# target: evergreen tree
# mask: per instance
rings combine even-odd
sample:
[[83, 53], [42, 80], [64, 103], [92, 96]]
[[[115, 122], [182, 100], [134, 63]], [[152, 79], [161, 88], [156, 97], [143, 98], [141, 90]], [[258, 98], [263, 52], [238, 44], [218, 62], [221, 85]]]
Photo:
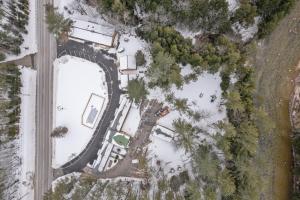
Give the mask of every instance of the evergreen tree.
[[161, 51], [156, 55], [154, 56], [153, 61], [153, 62], [150, 67], [147, 74], [148, 78], [150, 79], [149, 84], [150, 87], [155, 87], [157, 86], [161, 88], [166, 90], [170, 88], [172, 84], [174, 84], [178, 87], [182, 86], [183, 81], [180, 72], [181, 71], [179, 67], [176, 63], [174, 58], [168, 54], [165, 53]]
[[66, 18], [61, 14], [57, 11], [57, 8], [54, 8], [53, 5], [49, 4], [46, 4], [46, 21], [48, 25], [48, 30], [52, 33], [53, 33], [55, 37], [60, 38], [60, 39], [71, 30], [72, 22], [70, 19]]
[[129, 97], [132, 101], [133, 99], [135, 103], [139, 103], [141, 100], [145, 99], [148, 93], [147, 89], [146, 88], [145, 83], [142, 78], [138, 79], [137, 77], [136, 79], [130, 80], [127, 87]]
[[197, 130], [195, 127], [194, 127], [189, 123], [186, 120], [182, 119], [179, 118], [179, 119], [173, 121], [173, 124], [172, 124], [175, 129], [175, 132], [179, 134], [178, 135], [177, 141], [179, 145], [180, 146], [184, 148], [186, 152], [187, 151], [190, 152], [193, 148], [193, 140], [196, 134]]

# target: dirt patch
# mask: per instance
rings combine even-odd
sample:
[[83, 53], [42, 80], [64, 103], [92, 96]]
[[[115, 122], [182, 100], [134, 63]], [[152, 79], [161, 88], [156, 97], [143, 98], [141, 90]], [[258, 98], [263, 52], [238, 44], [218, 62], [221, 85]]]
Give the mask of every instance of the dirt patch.
[[275, 131], [267, 139], [268, 143], [262, 142], [260, 148], [260, 152], [262, 157], [266, 163], [265, 167], [262, 171], [265, 186], [265, 190], [262, 195], [262, 199], [286, 200], [290, 199], [291, 179], [291, 166], [292, 162], [291, 149], [291, 141], [290, 139], [291, 129], [288, 110], [290, 96], [293, 89], [293, 79], [298, 73], [300, 57], [300, 2], [298, 1], [295, 7], [288, 16], [283, 19], [275, 30], [266, 40], [259, 43], [255, 54], [250, 61], [256, 68], [256, 88], [257, 88], [255, 100], [257, 105], [262, 106], [267, 110], [276, 125]]

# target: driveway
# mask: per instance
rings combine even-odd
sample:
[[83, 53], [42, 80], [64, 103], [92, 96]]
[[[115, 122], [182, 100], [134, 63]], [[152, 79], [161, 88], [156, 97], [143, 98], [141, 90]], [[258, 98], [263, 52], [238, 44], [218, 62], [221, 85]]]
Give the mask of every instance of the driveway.
[[67, 163], [62, 166], [61, 169], [63, 174], [66, 174], [74, 172], [81, 172], [84, 167], [89, 163], [91, 163], [97, 158], [97, 154], [98, 150], [102, 147], [102, 143], [104, 139], [106, 131], [109, 127], [115, 116], [115, 112], [119, 105], [120, 96], [121, 92], [119, 88], [118, 75], [117, 67], [113, 59], [109, 59], [105, 56], [103, 51], [96, 51], [92, 48], [85, 44], [73, 41], [71, 40], [61, 46], [58, 46], [57, 51], [58, 58], [64, 55], [69, 55], [79, 57], [90, 61], [98, 64], [105, 72], [106, 79], [108, 88], [108, 96], [109, 100], [108, 104], [91, 140], [83, 151], [77, 156]]

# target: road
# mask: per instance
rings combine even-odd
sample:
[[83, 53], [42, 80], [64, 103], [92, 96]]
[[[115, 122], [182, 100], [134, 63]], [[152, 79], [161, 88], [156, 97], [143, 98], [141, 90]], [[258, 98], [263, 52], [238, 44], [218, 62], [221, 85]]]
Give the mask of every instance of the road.
[[37, 86], [36, 109], [36, 142], [35, 173], [34, 192], [35, 200], [39, 200], [43, 199], [43, 195], [50, 187], [52, 180], [52, 171], [51, 167], [52, 151], [50, 133], [52, 129], [52, 96], [53, 74], [52, 65], [53, 61], [56, 57], [56, 43], [54, 37], [48, 32], [45, 20], [45, 10], [44, 5], [47, 3], [54, 3], [50, 0], [38, 0], [36, 9], [37, 11], [36, 17], [37, 21], [37, 41], [38, 51], [36, 55], [35, 67], [37, 68]]
[[92, 163], [97, 157], [97, 153], [101, 146], [106, 132], [115, 116], [115, 112], [119, 105], [120, 96], [121, 92], [119, 89], [118, 74], [117, 67], [112, 60], [108, 59], [104, 56], [104, 52], [95, 51], [95, 50], [87, 45], [70, 40], [62, 46], [58, 46], [58, 57], [65, 55], [70, 55], [83, 58], [92, 62], [96, 63], [105, 71], [105, 75], [108, 88], [108, 94], [109, 102], [99, 123], [92, 138], [85, 149], [76, 157], [69, 162], [62, 166], [61, 171], [62, 169], [63, 174], [67, 174], [73, 172], [80, 172], [88, 163]]

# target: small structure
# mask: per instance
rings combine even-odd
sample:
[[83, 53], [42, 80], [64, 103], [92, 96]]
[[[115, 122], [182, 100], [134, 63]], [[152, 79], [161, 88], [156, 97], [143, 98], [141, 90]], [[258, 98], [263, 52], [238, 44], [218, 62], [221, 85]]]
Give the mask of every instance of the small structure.
[[93, 93], [92, 93], [86, 106], [82, 116], [82, 124], [92, 129], [93, 129], [98, 118], [102, 110], [105, 99], [105, 98], [102, 97]]
[[130, 138], [129, 136], [118, 132], [112, 137], [112, 144], [119, 146], [123, 148], [127, 148], [129, 144]]
[[133, 56], [125, 55], [127, 56], [123, 56], [119, 58], [119, 69], [120, 73], [124, 75], [129, 74], [127, 75], [131, 74], [135, 74], [137, 73], [137, 69], [135, 57]]
[[153, 129], [153, 135], [165, 141], [170, 142], [174, 139], [175, 133], [174, 131], [170, 129], [160, 125], [156, 125]]
[[163, 117], [169, 113], [170, 111], [169, 107], [167, 106], [164, 107], [155, 113], [155, 115], [159, 117]]
[[69, 34], [69, 38], [77, 40], [80, 40], [84, 42], [91, 42], [98, 46], [106, 48], [112, 48], [117, 47], [120, 35], [119, 34], [113, 27], [97, 24], [93, 22], [86, 21], [75, 19], [71, 19], [73, 22], [71, 29], [71, 31]]
[[141, 120], [140, 113], [138, 106], [137, 106], [132, 103], [131, 102], [130, 108], [127, 113], [123, 122], [123, 123], [119, 124], [121, 125], [120, 132], [124, 133], [132, 137], [134, 137], [138, 129], [140, 120]]

